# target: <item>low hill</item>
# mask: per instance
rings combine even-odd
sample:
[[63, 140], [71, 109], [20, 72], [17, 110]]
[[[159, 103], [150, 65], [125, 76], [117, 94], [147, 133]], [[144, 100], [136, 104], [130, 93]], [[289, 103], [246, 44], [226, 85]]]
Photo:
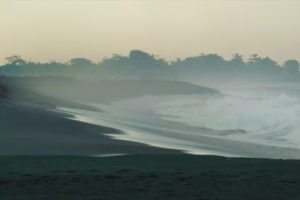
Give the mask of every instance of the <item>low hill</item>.
[[105, 102], [113, 100], [130, 98], [148, 95], [186, 95], [209, 94], [219, 94], [218, 90], [189, 83], [177, 81], [155, 80], [105, 80], [93, 81], [79, 80], [67, 78], [39, 77], [0, 77], [0, 83], [8, 85], [12, 90], [11, 96], [17, 98], [21, 98], [25, 96], [35, 95], [39, 94], [49, 99], [52, 98], [57, 98], [71, 101], [86, 102]]

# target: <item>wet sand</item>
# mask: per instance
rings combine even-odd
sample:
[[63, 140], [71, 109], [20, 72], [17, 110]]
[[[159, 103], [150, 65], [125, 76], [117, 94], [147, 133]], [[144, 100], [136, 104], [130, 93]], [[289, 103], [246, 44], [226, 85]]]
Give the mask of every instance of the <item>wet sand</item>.
[[122, 131], [112, 128], [88, 124], [68, 119], [69, 115], [51, 110], [48, 109], [44, 106], [20, 104], [13, 101], [5, 100], [1, 99], [0, 102], [0, 156], [3, 155], [90, 155], [118, 153], [122, 153], [126, 154], [137, 153], [145, 154], [150, 153], [181, 153], [179, 151], [157, 148], [142, 144], [112, 139], [104, 134], [122, 134]]
[[0, 191], [1, 199], [20, 199], [24, 200], [47, 199], [65, 200], [70, 199], [117, 199], [134, 199], [138, 200], [155, 199], [175, 199], [222, 200], [226, 199], [241, 200], [271, 199], [276, 200], [292, 199], [296, 200], [300, 198], [300, 161], [292, 160], [272, 160], [237, 158], [227, 158], [211, 156], [169, 155], [151, 155], [137, 155], [101, 158], [93, 157], [63, 156], [40, 156], [0, 157]]

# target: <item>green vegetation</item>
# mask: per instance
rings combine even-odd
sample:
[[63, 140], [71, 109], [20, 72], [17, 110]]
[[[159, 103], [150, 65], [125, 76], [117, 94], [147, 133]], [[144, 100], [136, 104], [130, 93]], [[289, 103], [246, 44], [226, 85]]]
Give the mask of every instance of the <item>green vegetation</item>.
[[240, 54], [234, 54], [231, 60], [226, 60], [222, 57], [216, 54], [204, 54], [194, 57], [189, 57], [170, 62], [158, 57], [139, 50], [132, 50], [128, 56], [122, 56], [115, 54], [110, 58], [105, 58], [101, 61], [96, 63], [84, 58], [72, 58], [68, 63], [51, 62], [47, 63], [31, 62], [24, 60], [19, 56], [10, 56], [5, 59], [7, 63], [0, 68], [0, 75], [11, 76], [48, 76], [71, 77], [79, 79], [86, 79], [90, 80], [97, 79], [105, 80], [110, 79], [158, 80], [175, 80], [192, 81], [204, 78], [217, 78], [217, 80], [230, 79], [264, 80], [265, 81], [300, 81], [299, 68], [299, 62], [296, 60], [288, 60], [281, 66], [271, 59], [267, 57], [263, 58], [254, 53], [246, 62]]

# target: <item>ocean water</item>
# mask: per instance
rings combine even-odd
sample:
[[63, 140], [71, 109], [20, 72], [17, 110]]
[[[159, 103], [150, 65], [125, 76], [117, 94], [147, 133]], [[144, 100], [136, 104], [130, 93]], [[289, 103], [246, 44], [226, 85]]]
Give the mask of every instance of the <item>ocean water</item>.
[[300, 147], [300, 102], [299, 97], [292, 96], [282, 93], [276, 94], [269, 94], [246, 96], [234, 96], [229, 94], [222, 96], [201, 96], [187, 97], [183, 99], [177, 99], [158, 103], [155, 107], [155, 112], [161, 115], [165, 120], [181, 122], [191, 126], [206, 128], [217, 132], [225, 137], [236, 139], [261, 143], [285, 146]]
[[168, 148], [179, 149], [188, 153], [199, 154], [212, 154], [226, 156], [259, 157], [266, 158], [300, 158], [300, 96], [297, 89], [259, 88], [261, 89], [241, 90], [227, 90], [221, 91], [223, 95], [184, 95], [162, 96], [148, 96], [132, 99], [114, 101], [108, 104], [92, 104], [105, 112], [95, 112], [75, 109], [59, 108], [62, 110], [73, 114], [73, 119], [90, 123], [113, 127], [122, 130], [124, 134], [111, 135], [107, 133], [112, 138], [143, 143], [154, 146]]

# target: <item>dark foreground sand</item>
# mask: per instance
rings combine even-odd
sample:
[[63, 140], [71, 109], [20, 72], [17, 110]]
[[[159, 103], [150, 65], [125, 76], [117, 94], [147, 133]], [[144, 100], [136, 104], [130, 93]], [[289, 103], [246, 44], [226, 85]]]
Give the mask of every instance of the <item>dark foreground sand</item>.
[[227, 200], [235, 199], [240, 200], [247, 199], [251, 200], [260, 199], [264, 200], [268, 199], [295, 200], [300, 200], [300, 161], [286, 160], [270, 160], [237, 158], [233, 159], [210, 156], [168, 155], [146, 155], [139, 155], [101, 158], [91, 157], [53, 156], [42, 156], [0, 157], [0, 200], [13, 199], [30, 200], [53, 199], [57, 200], [78, 199], [110, 199], [138, 200], [153, 199], [180, 199]]

